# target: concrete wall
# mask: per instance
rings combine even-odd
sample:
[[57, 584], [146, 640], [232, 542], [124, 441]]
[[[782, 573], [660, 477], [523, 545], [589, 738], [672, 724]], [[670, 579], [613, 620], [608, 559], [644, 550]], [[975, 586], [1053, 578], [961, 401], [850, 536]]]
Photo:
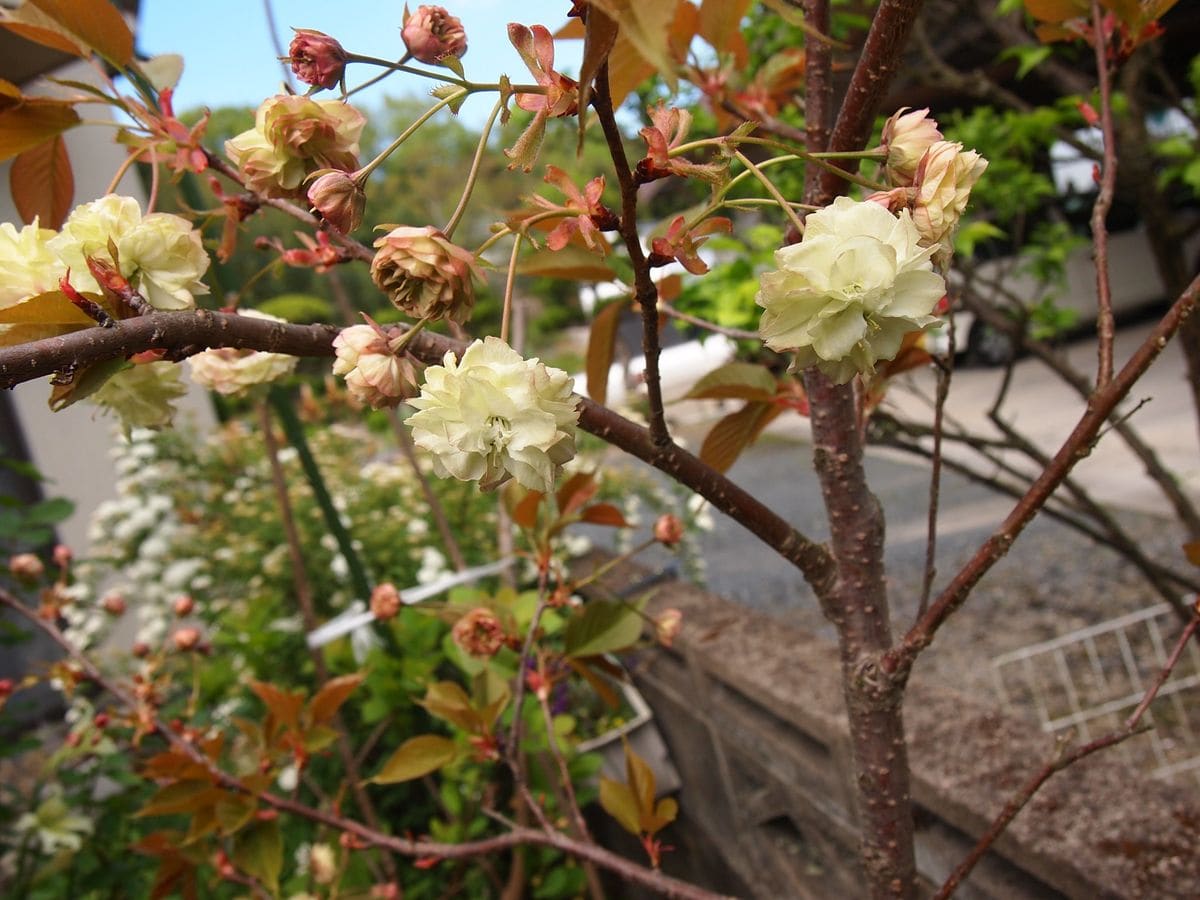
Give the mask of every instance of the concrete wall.
[[[681, 582], [668, 582], [656, 591], [648, 612], [675, 606], [684, 612], [684, 629], [671, 650], [649, 649], [631, 659], [635, 680], [650, 703], [684, 785], [679, 795], [682, 820], [662, 835], [665, 842], [679, 844], [683, 855], [668, 859], [667, 868], [686, 878], [715, 870], [747, 896], [770, 898], [835, 898], [864, 896], [855, 861], [856, 827], [847, 727], [843, 710], [836, 648], [827, 642]], [[1200, 897], [1200, 806], [1192, 794], [1146, 778], [1101, 753], [1053, 777], [955, 896], [1009, 900], [1063, 896], [1081, 898]], [[1016, 788], [1053, 753], [1053, 742], [1033, 725], [1008, 717], [947, 687], [913, 683], [904, 706], [917, 814], [918, 867], [927, 889], [938, 885], [967, 852]], [[627, 565], [604, 585], [615, 592], [646, 573]]]

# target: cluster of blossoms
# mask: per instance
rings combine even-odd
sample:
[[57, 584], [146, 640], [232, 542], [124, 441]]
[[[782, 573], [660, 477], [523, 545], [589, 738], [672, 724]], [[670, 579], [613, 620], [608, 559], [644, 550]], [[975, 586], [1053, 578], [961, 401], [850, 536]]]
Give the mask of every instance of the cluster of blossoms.
[[803, 241], [775, 252], [777, 269], [762, 274], [756, 303], [764, 309], [759, 330], [769, 348], [794, 352], [796, 367], [816, 366], [836, 383], [846, 383], [857, 374], [872, 374], [878, 361], [896, 357], [905, 335], [935, 322], [934, 309], [945, 294], [945, 281], [933, 266], [949, 264], [952, 236], [973, 187], [988, 163], [973, 151], [963, 151], [961, 144], [945, 141], [926, 111], [898, 112], [885, 126], [883, 137], [887, 158], [882, 171], [893, 187], [859, 202], [841, 196], [831, 206], [807, 216]]
[[266, 197], [297, 197], [307, 176], [322, 170], [354, 171], [358, 166], [359, 141], [366, 119], [360, 112], [342, 101], [320, 101], [297, 95], [278, 95], [264, 101], [257, 110], [254, 127], [226, 141], [225, 152], [239, 170], [249, 189]]
[[572, 392], [573, 380], [563, 371], [545, 366], [537, 359], [525, 360], [504, 342], [492, 337], [471, 344], [456, 362], [453, 352], [446, 354], [442, 365], [429, 367], [420, 396], [410, 402], [419, 411], [408, 419], [415, 443], [432, 454], [437, 475], [478, 482], [484, 490], [493, 489], [512, 477], [529, 490], [550, 492], [563, 464], [574, 456], [578, 412]]
[[121, 276], [157, 310], [179, 310], [195, 306], [195, 296], [209, 292], [201, 279], [210, 264], [199, 235], [185, 219], [162, 212], [144, 216], [136, 199], [111, 194], [76, 207], [58, 232], [40, 227], [36, 222], [17, 230], [11, 223], [0, 223], [0, 308], [5, 308], [59, 287], [59, 281], [70, 271], [70, 283], [77, 291], [99, 293], [100, 286], [88, 269], [88, 258], [98, 259], [114, 265]]
[[[208, 389], [227, 396], [240, 396], [254, 386], [271, 382], [291, 373], [296, 366], [297, 358], [290, 355], [225, 347], [220, 347], [196, 354], [188, 358], [192, 380]], [[255, 310], [244, 310], [240, 314], [247, 317], [276, 322], [284, 322], [280, 318]]]
[[343, 329], [333, 341], [336, 357], [332, 373], [344, 377], [349, 395], [355, 402], [375, 408], [396, 406], [406, 395], [406, 389], [415, 379], [411, 364], [393, 352], [388, 335], [376, 326], [360, 325]]

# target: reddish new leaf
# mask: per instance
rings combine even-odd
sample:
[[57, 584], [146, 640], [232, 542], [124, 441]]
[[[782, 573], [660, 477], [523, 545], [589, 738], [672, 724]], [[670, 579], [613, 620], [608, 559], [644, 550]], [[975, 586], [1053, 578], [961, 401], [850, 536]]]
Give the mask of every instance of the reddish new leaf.
[[625, 519], [621, 511], [612, 504], [604, 503], [596, 503], [584, 509], [580, 517], [581, 521], [592, 524], [615, 527], [629, 527], [629, 523]]
[[60, 228], [72, 206], [74, 191], [74, 179], [65, 141], [60, 134], [16, 156], [10, 170], [10, 187], [14, 204], [23, 221], [28, 225], [37, 219], [42, 227], [56, 229]]
[[749, 4], [749, 0], [703, 0], [699, 12], [698, 33], [720, 53], [725, 52], [732, 53], [738, 66], [744, 66], [748, 60], [748, 48], [741, 30], [741, 21]]
[[580, 472], [572, 476], [561, 486], [556, 494], [556, 501], [561, 516], [568, 516], [576, 512], [594, 496], [599, 489], [599, 485], [592, 473]]
[[298, 729], [300, 713], [304, 705], [304, 697], [303, 692], [290, 692], [279, 688], [269, 683], [251, 680], [250, 685], [251, 690], [260, 698], [277, 721], [286, 726], [293, 729]]
[[779, 404], [756, 401], [750, 401], [740, 410], [723, 418], [714, 426], [706, 437], [700, 451], [700, 458], [720, 472], [725, 472], [731, 467], [743, 450], [756, 440], [763, 430], [783, 410]]
[[45, 102], [37, 100], [30, 100], [0, 111], [0, 162], [30, 150], [80, 123], [80, 117], [71, 105], [59, 102]]
[[134, 42], [132, 33], [121, 14], [108, 0], [27, 0], [25, 6], [38, 10], [60, 27], [63, 31], [78, 42], [90, 48], [118, 68], [126, 67], [133, 57]]
[[537, 521], [537, 513], [543, 494], [537, 491], [528, 491], [512, 511], [513, 522], [522, 528], [529, 529], [535, 528]]
[[689, 390], [684, 399], [739, 399], [768, 402], [777, 394], [777, 382], [775, 376], [763, 365], [740, 362], [734, 362], [722, 366], [706, 374]]
[[606, 402], [608, 378], [614, 355], [617, 330], [620, 317], [629, 304], [628, 297], [606, 305], [595, 317], [590, 330], [586, 361], [587, 391], [592, 400], [602, 405]]
[[317, 725], [329, 722], [357, 687], [361, 684], [365, 677], [362, 673], [354, 673], [331, 679], [322, 686], [309, 702], [309, 716], [312, 724]]

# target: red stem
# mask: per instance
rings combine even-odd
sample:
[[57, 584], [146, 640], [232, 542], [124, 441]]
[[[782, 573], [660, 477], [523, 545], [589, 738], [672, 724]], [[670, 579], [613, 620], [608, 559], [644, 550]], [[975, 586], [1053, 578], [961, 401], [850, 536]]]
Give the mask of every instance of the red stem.
[[1111, 381], [1113, 373], [1114, 322], [1108, 262], [1108, 237], [1106, 219], [1114, 198], [1116, 178], [1116, 154], [1107, 53], [1107, 42], [1103, 33], [1103, 12], [1098, 0], [1092, 0], [1093, 41], [1098, 78], [1101, 123], [1103, 138], [1103, 155], [1100, 167], [1100, 188], [1091, 214], [1091, 224], [1097, 284], [1098, 317], [1097, 321], [1098, 343], [1098, 369], [1096, 383], [1098, 388], [1103, 388]]

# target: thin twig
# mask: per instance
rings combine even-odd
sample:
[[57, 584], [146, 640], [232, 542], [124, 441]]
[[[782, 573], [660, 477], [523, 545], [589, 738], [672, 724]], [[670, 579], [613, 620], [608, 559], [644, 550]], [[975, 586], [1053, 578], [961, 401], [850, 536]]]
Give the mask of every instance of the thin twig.
[[659, 364], [661, 348], [658, 332], [657, 288], [651, 277], [647, 258], [637, 229], [637, 188], [624, 148], [622, 136], [615, 120], [609, 85], [608, 61], [599, 69], [592, 98], [616, 172], [622, 201], [622, 211], [619, 231], [625, 244], [634, 273], [634, 296], [641, 309], [643, 332], [644, 373], [649, 410], [650, 433], [655, 446], [666, 447], [673, 443], [666, 425]]
[[1108, 238], [1106, 220], [1113, 201], [1116, 179], [1116, 153], [1106, 41], [1103, 25], [1103, 12], [1098, 0], [1092, 0], [1091, 6], [1094, 47], [1098, 80], [1101, 124], [1103, 136], [1103, 156], [1100, 172], [1100, 188], [1091, 214], [1091, 225], [1097, 285], [1098, 316], [1097, 320], [1098, 354], [1097, 388], [1103, 388], [1111, 381], [1113, 372], [1114, 323], [1108, 261]]
[[968, 855], [951, 874], [934, 896], [934, 900], [946, 900], [951, 896], [1018, 814], [1029, 802], [1046, 781], [1056, 773], [1099, 751], [1116, 745], [1153, 726], [1139, 727], [1140, 721], [1177, 664], [1185, 647], [1200, 625], [1200, 610], [1194, 607], [1192, 618], [1183, 630], [1168, 659], [1153, 682], [1147, 689], [1138, 705], [1120, 728], [1067, 752], [1061, 752], [1035, 772], [1009, 801]]
[[933, 434], [928, 509], [926, 553], [921, 594], [918, 609], [918, 616], [923, 615], [927, 608], [936, 574], [936, 552], [941, 480], [943, 427], [945, 408], [952, 376], [955, 351], [955, 339], [952, 319], [950, 329], [950, 345], [944, 361], [938, 368], [938, 379], [934, 407]]

